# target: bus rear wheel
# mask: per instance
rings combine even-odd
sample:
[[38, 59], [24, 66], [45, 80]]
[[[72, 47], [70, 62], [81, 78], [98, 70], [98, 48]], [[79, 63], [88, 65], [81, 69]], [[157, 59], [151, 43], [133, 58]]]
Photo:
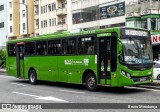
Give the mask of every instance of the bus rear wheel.
[[29, 73], [29, 80], [32, 85], [36, 85], [37, 81], [37, 76], [35, 70], [31, 70]]
[[97, 87], [97, 81], [95, 75], [93, 73], [89, 73], [86, 77], [85, 81], [86, 85], [86, 88], [90, 91], [96, 91]]

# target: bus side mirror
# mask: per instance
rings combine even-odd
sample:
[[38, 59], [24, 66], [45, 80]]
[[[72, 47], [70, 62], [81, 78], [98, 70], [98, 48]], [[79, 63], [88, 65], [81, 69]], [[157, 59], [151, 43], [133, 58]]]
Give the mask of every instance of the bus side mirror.
[[119, 55], [122, 54], [122, 43], [120, 39], [118, 39], [118, 53]]

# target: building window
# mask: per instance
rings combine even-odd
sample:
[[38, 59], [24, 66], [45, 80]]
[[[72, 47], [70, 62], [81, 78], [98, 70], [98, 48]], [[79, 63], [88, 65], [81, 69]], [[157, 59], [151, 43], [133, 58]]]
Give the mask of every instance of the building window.
[[143, 19], [145, 20], [142, 20], [142, 28], [143, 28], [147, 29], [148, 27], [147, 28], [148, 24], [147, 26], [148, 22], [147, 24], [147, 19]]
[[63, 8], [65, 8], [65, 2], [61, 2], [62, 9]]
[[10, 26], [10, 33], [14, 32], [12, 30], [12, 26]]
[[43, 6], [43, 13], [47, 12], [45, 10], [45, 6]]
[[25, 0], [22, 0], [22, 4], [25, 4]]
[[10, 21], [12, 21], [12, 14], [10, 14]]
[[25, 10], [22, 10], [22, 17], [25, 17]]
[[43, 21], [41, 21], [41, 28], [43, 28]]
[[49, 11], [51, 11], [51, 4], [48, 4]]
[[25, 27], [26, 27], [24, 22], [23, 25], [23, 33], [25, 31]]
[[4, 5], [0, 5], [0, 11], [4, 10]]
[[126, 24], [126, 26], [131, 27], [136, 27], [141, 28], [141, 21], [127, 21]]
[[52, 26], [54, 26], [54, 18], [52, 18]]
[[52, 26], [52, 22], [50, 18], [49, 20], [50, 26]]
[[157, 23], [156, 25], [157, 21], [156, 23], [156, 18], [152, 18], [151, 21], [151, 30], [157, 30], [158, 28], [157, 27]]
[[9, 8], [12, 8], [12, 2], [9, 2]]
[[46, 10], [46, 14], [47, 12], [47, 5], [45, 6]]
[[41, 5], [41, 14], [43, 14], [43, 7]]
[[52, 26], [55, 26], [56, 24], [56, 18], [52, 18]]
[[44, 26], [43, 25], [44, 29], [46, 26], [45, 19], [43, 22]]
[[54, 25], [56, 25], [56, 18], [54, 18]]
[[156, 21], [158, 21], [158, 30], [160, 30], [160, 18]]
[[48, 25], [47, 24], [47, 20], [45, 21], [46, 23], [46, 28]]
[[42, 8], [43, 11], [41, 12], [46, 13], [47, 13], [47, 5], [43, 6], [43, 10]]
[[4, 28], [4, 22], [1, 22], [0, 24], [0, 28]]
[[56, 10], [56, 3], [52, 3], [52, 11], [55, 10]]

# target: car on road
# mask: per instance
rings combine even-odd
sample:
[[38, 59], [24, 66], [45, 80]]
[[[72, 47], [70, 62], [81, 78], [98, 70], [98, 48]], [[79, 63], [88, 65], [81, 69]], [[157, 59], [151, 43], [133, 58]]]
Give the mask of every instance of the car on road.
[[160, 80], [160, 61], [154, 61], [153, 74], [155, 80]]

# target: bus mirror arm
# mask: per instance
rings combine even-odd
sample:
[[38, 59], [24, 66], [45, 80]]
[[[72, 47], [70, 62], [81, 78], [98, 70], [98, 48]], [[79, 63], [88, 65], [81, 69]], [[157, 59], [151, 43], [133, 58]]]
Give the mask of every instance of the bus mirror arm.
[[120, 39], [118, 39], [118, 55], [121, 55], [122, 53], [122, 43]]

